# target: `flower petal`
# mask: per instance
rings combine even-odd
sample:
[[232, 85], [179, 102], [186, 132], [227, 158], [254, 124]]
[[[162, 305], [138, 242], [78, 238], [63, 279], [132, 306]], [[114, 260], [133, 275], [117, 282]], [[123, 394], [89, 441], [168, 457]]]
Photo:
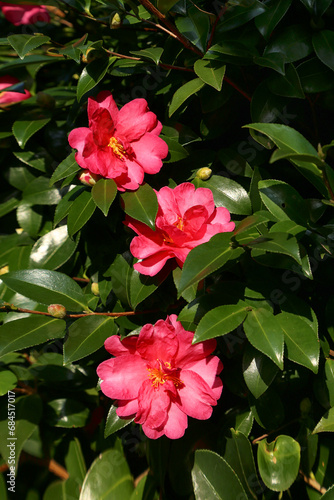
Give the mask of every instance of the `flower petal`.
[[94, 113], [98, 109], [107, 109], [115, 126], [116, 126], [119, 111], [110, 91], [102, 91], [94, 98], [88, 98], [88, 103], [87, 110], [89, 121], [90, 121]]
[[140, 139], [136, 141], [131, 143], [132, 148], [136, 156], [136, 160], [141, 164], [145, 172], [149, 174], [154, 174], [160, 171], [162, 164], [162, 159], [166, 157], [168, 153], [168, 146], [164, 140], [157, 136], [152, 133], [145, 133]]
[[137, 413], [138, 409], [138, 402], [137, 397], [136, 399], [130, 400], [129, 401], [123, 400], [118, 400], [114, 402], [117, 406], [116, 414], [120, 417], [129, 418], [130, 416], [134, 416]]
[[172, 402], [168, 412], [168, 416], [167, 421], [164, 427], [164, 433], [168, 438], [173, 439], [179, 439], [184, 435], [185, 431], [188, 426], [188, 417], [184, 412], [180, 410], [178, 406]]
[[158, 359], [164, 361], [170, 362], [175, 355], [178, 349], [178, 341], [175, 334], [175, 331], [172, 325], [163, 320], [158, 320], [155, 325], [147, 324], [141, 329], [137, 344], [137, 352], [145, 359], [155, 361]]
[[152, 386], [151, 380], [148, 379], [143, 382], [140, 388], [138, 396], [138, 411], [135, 419], [135, 423], [144, 424], [148, 427], [155, 429], [165, 425], [167, 418], [167, 413], [171, 403], [170, 398], [166, 391], [162, 387], [161, 385], [156, 388]]
[[187, 415], [200, 420], [204, 420], [210, 418], [212, 411], [212, 406], [217, 404], [217, 403], [214, 393], [207, 383], [196, 373], [190, 370], [181, 370], [180, 377], [184, 385], [178, 389], [180, 401], [175, 403], [179, 408], [181, 410]]
[[156, 129], [158, 121], [156, 115], [152, 112], [149, 111], [148, 105], [146, 99], [134, 99], [123, 106], [119, 112], [117, 124], [117, 135], [122, 136], [129, 142], [137, 140], [146, 133]]
[[102, 380], [101, 385], [101, 389], [105, 395], [113, 399], [133, 399], [137, 397], [141, 384], [147, 379], [148, 375], [146, 364], [140, 356], [128, 354], [102, 362], [97, 369], [97, 374]]
[[154, 276], [161, 271], [165, 264], [172, 256], [168, 253], [164, 252], [160, 252], [155, 254], [150, 257], [146, 258], [143, 260], [134, 264], [134, 268], [140, 273], [145, 275]]
[[108, 352], [114, 356], [121, 356], [125, 354], [134, 354], [136, 350], [136, 346], [138, 338], [138, 336], [125, 337], [121, 342], [119, 335], [114, 335], [108, 338], [107, 338], [104, 344], [105, 348]]

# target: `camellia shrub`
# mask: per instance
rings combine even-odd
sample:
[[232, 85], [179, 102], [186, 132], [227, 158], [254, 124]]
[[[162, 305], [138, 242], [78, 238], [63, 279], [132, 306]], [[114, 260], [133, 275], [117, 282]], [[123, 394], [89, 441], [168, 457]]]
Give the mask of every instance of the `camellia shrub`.
[[327, 0], [54, 0], [29, 3], [13, 0], [0, 3], [0, 130], [1, 190], [0, 215], [0, 498], [27, 500], [209, 500], [334, 499], [334, 170], [334, 3]]

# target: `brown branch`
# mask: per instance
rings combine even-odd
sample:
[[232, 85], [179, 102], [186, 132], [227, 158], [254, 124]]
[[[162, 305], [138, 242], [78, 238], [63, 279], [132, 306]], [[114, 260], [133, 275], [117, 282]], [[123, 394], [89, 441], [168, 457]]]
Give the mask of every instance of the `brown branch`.
[[225, 76], [224, 77], [224, 81], [225, 81], [242, 95], [250, 102], [251, 102], [252, 98], [245, 92], [236, 85], [235, 83]]
[[[45, 467], [52, 473], [61, 479], [65, 480], [69, 478], [69, 474], [66, 469], [54, 460], [52, 459], [37, 458], [25, 452], [21, 452], [19, 463], [33, 463]], [[7, 464], [0, 465], [0, 473], [5, 472], [9, 469]]]
[[225, 13], [227, 8], [227, 4], [223, 5], [217, 17], [216, 18], [212, 28], [209, 40], [207, 44], [207, 51], [211, 47], [215, 31], [218, 23], [221, 18]]
[[270, 436], [271, 435], [276, 433], [289, 426], [294, 423], [298, 422], [301, 420], [298, 418], [296, 418], [288, 422], [277, 429], [273, 430], [268, 433], [262, 435], [257, 438], [255, 438], [252, 442], [253, 445], [262, 440]]
[[326, 493], [327, 489], [323, 487], [316, 481], [317, 480], [307, 476], [301, 469], [299, 472], [306, 484], [322, 494]]

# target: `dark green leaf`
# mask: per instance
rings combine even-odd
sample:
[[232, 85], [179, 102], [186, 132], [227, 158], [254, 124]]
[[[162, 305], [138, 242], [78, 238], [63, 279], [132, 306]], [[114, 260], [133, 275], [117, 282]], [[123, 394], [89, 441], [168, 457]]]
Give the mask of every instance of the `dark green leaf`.
[[82, 186], [75, 186], [71, 185], [69, 190], [60, 201], [57, 206], [55, 211], [54, 222], [54, 227], [63, 219], [67, 216], [69, 211], [75, 200], [81, 193], [85, 191], [85, 188]]
[[23, 192], [23, 200], [27, 203], [34, 205], [55, 205], [60, 201], [61, 197], [58, 189], [54, 188], [50, 188], [49, 183], [49, 179], [45, 177], [39, 177], [34, 180], [30, 182]]
[[0, 396], [3, 396], [16, 387], [17, 383], [18, 380], [16, 376], [12, 371], [8, 370], [0, 370]]
[[284, 16], [289, 8], [293, 0], [270, 0], [266, 4], [267, 10], [256, 18], [255, 23], [257, 28], [266, 40], [268, 40], [272, 32], [276, 26], [281, 20]]
[[168, 147], [168, 155], [166, 159], [165, 158], [164, 163], [173, 163], [183, 159], [187, 157], [188, 153], [186, 149], [176, 140], [172, 138], [165, 136], [163, 136], [164, 141], [167, 143]]
[[334, 31], [327, 30], [323, 30], [314, 34], [312, 40], [314, 49], [318, 57], [323, 63], [334, 71]]
[[158, 65], [162, 54], [164, 49], [160, 47], [151, 47], [153, 48], [148, 48], [138, 51], [130, 51], [131, 54], [138, 56], [142, 58], [151, 60], [157, 65]]
[[193, 5], [188, 8], [186, 17], [177, 17], [175, 22], [178, 29], [188, 40], [200, 50], [204, 53], [206, 49], [207, 38], [209, 33], [210, 27], [210, 19], [208, 14], [195, 7], [195, 5]]
[[146, 276], [139, 273], [138, 271], [134, 270], [131, 276], [130, 283], [130, 290], [131, 304], [134, 310], [137, 306], [139, 304], [149, 296], [156, 290], [159, 285], [159, 281], [154, 277]]
[[113, 291], [122, 303], [126, 304], [131, 307], [130, 289], [132, 272], [135, 272], [128, 262], [132, 260], [127, 253], [125, 256], [121, 255], [117, 255], [113, 263], [110, 267], [108, 271], [108, 276], [111, 276], [112, 287]]
[[316, 93], [326, 91], [334, 88], [333, 74], [331, 69], [323, 64], [318, 58], [312, 58], [307, 60], [300, 64], [297, 68], [298, 73], [301, 83], [303, 89], [305, 93]]
[[221, 62], [202, 59], [200, 59], [195, 62], [194, 68], [195, 72], [200, 79], [207, 84], [219, 91], [221, 90], [226, 68]]
[[17, 53], [22, 60], [28, 53], [29, 52], [46, 43], [50, 41], [50, 37], [41, 35], [16, 34], [18, 35], [12, 35], [8, 36], [8, 40], [11, 45]]
[[61, 398], [57, 399], [53, 399], [47, 403], [46, 416], [49, 425], [52, 426], [64, 428], [69, 428], [84, 427], [87, 423], [90, 412], [86, 405], [80, 401], [67, 398]]
[[286, 62], [292, 62], [297, 61], [309, 55], [312, 51], [312, 47], [310, 35], [310, 31], [301, 24], [296, 25], [290, 25], [282, 31], [267, 45], [263, 55], [266, 56], [272, 53], [281, 53], [285, 56]]
[[283, 75], [285, 74], [285, 58], [283, 54], [281, 53], [274, 53], [274, 52], [264, 56], [258, 57], [254, 57], [254, 63], [260, 66], [267, 67], [273, 69], [280, 74]]
[[67, 222], [68, 230], [69, 235], [72, 236], [84, 226], [92, 216], [96, 208], [96, 206], [89, 191], [83, 191], [74, 201], [69, 210]]
[[318, 423], [313, 431], [313, 433], [326, 432], [334, 432], [334, 407], [331, 407], [321, 419]]
[[169, 108], [169, 117], [171, 117], [178, 108], [192, 95], [199, 91], [205, 84], [200, 78], [196, 78], [186, 83], [177, 90], [174, 94], [170, 103]]
[[109, 209], [117, 193], [117, 185], [113, 179], [101, 179], [92, 187], [92, 198], [96, 205], [103, 213], [106, 217], [108, 215]]
[[248, 307], [246, 303], [240, 300], [238, 304], [230, 305], [224, 305], [215, 308], [208, 312], [201, 320], [195, 332], [193, 343], [202, 341], [224, 335], [235, 329], [242, 323], [246, 316]]
[[13, 127], [13, 133], [20, 147], [23, 148], [28, 140], [37, 132], [41, 129], [48, 123], [50, 122], [50, 118], [43, 118], [45, 119], [31, 120], [22, 120], [24, 121], [19, 120], [14, 122]]
[[121, 198], [125, 213], [137, 220], [141, 221], [155, 231], [155, 220], [158, 209], [158, 204], [157, 197], [153, 189], [147, 184], [142, 184], [137, 191], [131, 192], [126, 192], [121, 194]]
[[243, 375], [247, 386], [255, 398], [260, 397], [268, 388], [273, 381], [278, 371], [278, 367], [266, 356], [265, 356], [251, 346], [248, 346], [244, 352], [243, 361]]
[[76, 480], [71, 477], [67, 478], [69, 479], [64, 480], [60, 480], [54, 481], [48, 485], [43, 495], [43, 500], [53, 500], [57, 497], [57, 500], [68, 500], [76, 498], [79, 498], [80, 494], [80, 485]]
[[76, 479], [81, 485], [85, 477], [87, 471], [84, 457], [80, 443], [79, 439], [75, 436], [74, 439], [70, 441], [67, 454], [65, 458], [65, 463], [66, 469], [70, 475], [70, 477]]
[[245, 1], [235, 5], [232, 4], [226, 11], [223, 16], [221, 22], [218, 26], [218, 33], [224, 33], [228, 31], [232, 30], [246, 23], [252, 19], [263, 13], [266, 9], [264, 5], [260, 1], [254, 0], [249, 1]]
[[304, 99], [305, 97], [298, 74], [293, 64], [291, 63], [286, 65], [285, 71], [285, 75], [280, 76], [276, 76], [269, 79], [268, 84], [269, 89], [275, 94], [285, 97], [293, 97], [297, 98]]
[[83, 70], [80, 76], [77, 87], [77, 100], [80, 101], [83, 96], [90, 90], [96, 86], [104, 77], [109, 67], [116, 59], [116, 57], [104, 57], [102, 58], [98, 58], [90, 62]]
[[306, 215], [307, 211], [305, 202], [298, 192], [293, 187], [282, 181], [274, 180], [262, 180], [258, 182], [258, 187], [262, 201], [270, 212], [280, 221], [290, 219], [294, 221], [298, 224], [305, 225], [307, 221]]
[[262, 236], [247, 242], [244, 242], [244, 244], [254, 249], [255, 251], [260, 250], [287, 255], [293, 258], [298, 264], [302, 265], [299, 246], [296, 238], [290, 234], [283, 232], [275, 232]]
[[78, 311], [87, 310], [87, 305], [86, 298], [78, 284], [73, 280], [64, 274], [54, 271], [37, 269], [33, 270], [24, 270], [6, 274], [2, 276], [2, 279], [9, 288], [31, 299], [43, 304], [61, 304], [69, 310]]
[[135, 419], [133, 418], [119, 418], [116, 412], [117, 407], [113, 405], [112, 404], [107, 417], [106, 424], [104, 433], [104, 437], [106, 438], [112, 434], [123, 428], [129, 424]]
[[55, 171], [54, 171], [50, 180], [50, 186], [51, 186], [58, 181], [67, 177], [77, 172], [80, 168], [75, 159], [75, 154], [73, 151], [72, 153], [58, 165]]
[[16, 214], [17, 220], [21, 228], [29, 234], [30, 236], [35, 237], [38, 235], [42, 221], [42, 214], [31, 206], [29, 203], [21, 202], [17, 210]]
[[12, 196], [9, 200], [0, 204], [0, 218], [6, 215], [17, 208], [19, 206], [20, 202], [20, 201], [16, 196]]
[[66, 262], [73, 254], [79, 242], [79, 238], [73, 240], [68, 236], [66, 224], [49, 232], [36, 241], [32, 249], [30, 256], [30, 267], [54, 270], [58, 268]]

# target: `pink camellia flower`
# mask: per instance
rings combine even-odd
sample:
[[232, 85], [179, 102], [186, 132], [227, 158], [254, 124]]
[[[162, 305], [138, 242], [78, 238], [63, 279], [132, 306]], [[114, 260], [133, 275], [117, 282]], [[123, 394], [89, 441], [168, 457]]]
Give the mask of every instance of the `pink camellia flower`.
[[158, 137], [162, 129], [162, 125], [155, 114], [149, 110], [145, 99], [135, 99], [126, 104], [119, 110], [110, 92], [104, 91], [99, 93], [97, 97], [88, 99], [88, 110], [89, 128], [83, 127], [72, 130], [68, 138], [70, 146], [77, 149], [76, 160], [81, 167], [106, 178], [112, 178], [120, 191], [137, 189], [143, 181], [144, 173], [154, 174], [158, 172], [162, 165], [162, 159], [168, 155], [168, 146], [162, 139]]
[[124, 223], [131, 228], [139, 235], [133, 239], [130, 245], [130, 250], [133, 256], [142, 260], [134, 264], [134, 268], [142, 274], [153, 276], [158, 273], [169, 259], [175, 259], [173, 265], [177, 264], [182, 267], [189, 252], [195, 247], [210, 240], [213, 235], [223, 232], [229, 232], [234, 230], [235, 224], [230, 221], [230, 213], [225, 207], [216, 208], [211, 190], [207, 188], [197, 188], [191, 183], [187, 182], [177, 186], [173, 189], [165, 187], [156, 192], [159, 206], [155, 222], [156, 230], [154, 231], [146, 225], [132, 218], [127, 216]]
[[31, 95], [29, 91], [25, 89], [25, 94], [18, 92], [4, 91], [4, 89], [13, 85], [20, 82], [17, 78], [7, 75], [0, 77], [0, 107], [24, 100], [28, 99]]
[[0, 2], [0, 7], [6, 19], [10, 22], [16, 26], [22, 25], [33, 24], [39, 21], [49, 23], [50, 19], [49, 13], [44, 5], [24, 4], [24, 5], [5, 3], [7, 2]]
[[164, 320], [158, 320], [155, 325], [147, 324], [141, 329], [139, 336], [133, 336], [120, 340], [119, 336], [109, 337], [105, 342], [105, 348], [115, 357], [101, 363], [96, 370], [101, 380], [101, 389], [106, 396], [116, 400], [118, 417], [130, 418], [135, 416], [134, 422], [141, 424], [144, 432], [151, 440], [165, 435], [173, 440], [182, 437], [188, 424], [187, 416], [202, 420], [210, 418], [212, 411], [212, 406], [216, 405], [222, 391], [222, 381], [217, 375], [221, 372], [223, 365], [218, 357], [211, 355], [216, 346], [216, 341], [212, 339], [192, 345], [193, 333], [185, 330], [174, 314]]

